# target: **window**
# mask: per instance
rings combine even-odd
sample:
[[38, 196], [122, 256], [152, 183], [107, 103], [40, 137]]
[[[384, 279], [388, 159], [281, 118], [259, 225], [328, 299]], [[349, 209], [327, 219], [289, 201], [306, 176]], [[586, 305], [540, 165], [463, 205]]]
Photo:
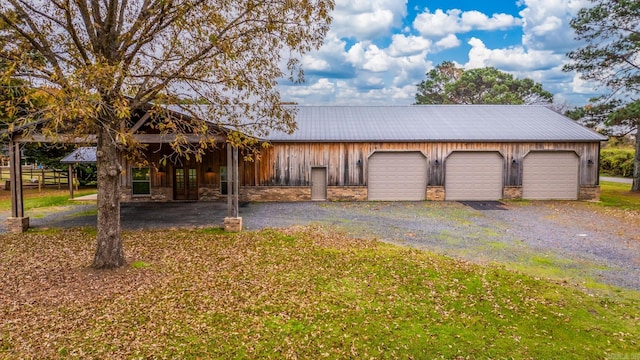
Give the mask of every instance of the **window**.
[[150, 186], [151, 188], [150, 179], [150, 173], [149, 168], [133, 168], [132, 171], [132, 195], [150, 195]]
[[226, 166], [224, 167], [220, 167], [220, 191], [222, 195], [227, 195], [228, 193], [228, 177], [227, 168]]

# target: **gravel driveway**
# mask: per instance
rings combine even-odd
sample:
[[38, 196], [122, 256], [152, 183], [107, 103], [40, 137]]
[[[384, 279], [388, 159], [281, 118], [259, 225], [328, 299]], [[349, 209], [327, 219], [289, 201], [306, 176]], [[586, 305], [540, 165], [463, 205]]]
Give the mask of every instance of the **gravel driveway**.
[[[606, 209], [586, 202], [574, 201], [546, 202], [471, 203], [447, 202], [328, 202], [254, 203], [244, 204], [240, 209], [245, 229], [315, 224], [331, 226], [359, 237], [373, 238], [391, 243], [419, 248], [479, 263], [497, 263], [531, 274], [562, 279], [577, 284], [606, 283], [640, 291], [640, 214]], [[226, 203], [198, 203], [122, 204], [122, 229], [171, 228], [202, 226], [221, 226], [226, 210]], [[96, 220], [94, 205], [78, 205], [71, 209], [61, 210], [32, 219], [32, 226], [37, 228], [58, 227], [95, 226]]]
[[248, 229], [309, 224], [329, 225], [357, 236], [373, 237], [382, 241], [424, 249], [480, 263], [501, 263], [510, 268], [588, 285], [595, 281], [640, 290], [640, 235], [637, 231], [639, 219], [607, 215], [606, 210], [584, 202], [517, 202], [504, 204], [496, 203], [422, 202], [300, 202], [296, 203], [251, 203], [241, 209], [244, 225]]

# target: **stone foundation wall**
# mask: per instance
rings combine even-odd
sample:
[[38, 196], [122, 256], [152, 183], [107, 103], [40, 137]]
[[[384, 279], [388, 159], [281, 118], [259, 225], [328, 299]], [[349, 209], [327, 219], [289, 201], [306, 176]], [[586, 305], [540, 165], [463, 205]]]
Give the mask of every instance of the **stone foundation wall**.
[[503, 199], [511, 199], [509, 200], [518, 199], [522, 199], [522, 187], [520, 186], [505, 186], [503, 189]]
[[198, 190], [198, 199], [201, 201], [216, 201], [222, 199], [226, 199], [226, 195], [221, 195], [220, 190], [219, 188], [207, 187], [200, 187]]
[[334, 201], [368, 201], [368, 188], [365, 186], [332, 186], [327, 188], [327, 200]]
[[239, 190], [240, 195], [239, 197], [241, 201], [261, 201], [265, 202], [272, 201], [311, 201], [311, 188], [306, 186], [294, 187], [256, 186], [254, 187], [241, 187]]
[[[289, 187], [267, 186], [258, 186], [254, 187], [240, 187], [240, 200], [245, 201], [311, 201], [311, 189], [307, 186]], [[368, 196], [368, 190], [366, 186], [329, 186], [327, 189], [327, 201], [366, 201]]]
[[426, 199], [430, 201], [444, 201], [445, 199], [445, 190], [443, 186], [428, 186], [427, 188], [426, 195]]
[[170, 187], [155, 187], [151, 188], [151, 195], [143, 195], [133, 196], [131, 193], [131, 188], [124, 187], [126, 188], [120, 188], [120, 198], [122, 202], [164, 202], [173, 200], [173, 189]]
[[580, 200], [599, 201], [600, 201], [600, 186], [581, 186], [579, 189], [578, 199]]
[[[269, 186], [240, 187], [240, 201], [311, 201], [311, 188], [307, 186], [293, 186], [289, 187]], [[327, 191], [327, 201], [368, 201], [368, 188], [364, 186], [328, 186]], [[173, 201], [173, 189], [169, 187], [151, 188], [152, 194], [148, 196], [131, 197], [131, 188], [121, 188], [120, 193], [122, 202], [138, 202], [151, 201], [156, 202]], [[199, 191], [199, 201], [218, 201], [226, 199], [226, 195], [220, 194], [219, 188], [201, 187]], [[580, 186], [578, 200], [600, 201], [600, 186]], [[426, 201], [445, 201], [445, 186], [428, 186], [426, 190]], [[504, 186], [503, 191], [503, 199], [522, 199], [522, 186]]]

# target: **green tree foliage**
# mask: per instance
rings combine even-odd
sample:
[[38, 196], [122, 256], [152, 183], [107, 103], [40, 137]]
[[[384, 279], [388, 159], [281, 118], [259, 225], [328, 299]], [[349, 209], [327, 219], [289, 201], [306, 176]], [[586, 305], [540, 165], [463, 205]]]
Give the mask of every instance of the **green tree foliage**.
[[[12, 41], [1, 42], [0, 59], [9, 67], [1, 72], [48, 93], [48, 103], [40, 118], [45, 120], [39, 130], [43, 135], [60, 139], [61, 135], [95, 134], [97, 139], [98, 197], [97, 249], [93, 264], [97, 268], [119, 267], [124, 264], [120, 233], [118, 180], [122, 170], [118, 154], [140, 155], [140, 146], [128, 129], [133, 125], [129, 115], [137, 111], [144, 111], [150, 103], [163, 104], [207, 103], [208, 107], [182, 107], [194, 115], [217, 123], [181, 122], [162, 116], [154, 117], [154, 124], [163, 134], [171, 134], [176, 139], [171, 146], [176, 152], [200, 158], [206, 149], [216, 146], [213, 135], [224, 126], [246, 134], [260, 136], [274, 129], [291, 131], [295, 128], [294, 110], [281, 104], [280, 95], [276, 88], [277, 80], [286, 77], [294, 81], [303, 81], [300, 57], [311, 50], [320, 47], [329, 26], [333, 0], [184, 0], [178, 1], [156, 0], [98, 0], [3, 0], [0, 4], [0, 18], [5, 25], [1, 34]], [[242, 146], [252, 138], [230, 134], [231, 145]], [[184, 133], [200, 135], [200, 143], [190, 144]], [[159, 114], [166, 110], [158, 104], [153, 110]]]
[[565, 71], [578, 71], [584, 79], [593, 81], [610, 89], [611, 93], [605, 98], [599, 100], [599, 105], [591, 107], [601, 114], [594, 117], [587, 111], [586, 116], [596, 123], [599, 118], [602, 127], [607, 128], [615, 125], [632, 132], [636, 132], [636, 152], [634, 160], [633, 191], [640, 191], [640, 138], [637, 131], [640, 124], [640, 100], [637, 95], [640, 88], [640, 2], [633, 0], [591, 0], [592, 6], [581, 10], [570, 23], [576, 34], [576, 38], [586, 44], [568, 53], [570, 61], [564, 68]]
[[416, 104], [545, 104], [552, 103], [553, 95], [543, 89], [541, 85], [528, 78], [522, 79], [515, 78], [509, 74], [492, 67], [465, 70], [457, 67], [451, 62], [443, 62], [426, 74], [426, 79], [419, 83], [416, 95]]
[[609, 148], [601, 150], [600, 166], [601, 172], [610, 176], [630, 177], [633, 173], [633, 164], [634, 152], [632, 149], [622, 148]]

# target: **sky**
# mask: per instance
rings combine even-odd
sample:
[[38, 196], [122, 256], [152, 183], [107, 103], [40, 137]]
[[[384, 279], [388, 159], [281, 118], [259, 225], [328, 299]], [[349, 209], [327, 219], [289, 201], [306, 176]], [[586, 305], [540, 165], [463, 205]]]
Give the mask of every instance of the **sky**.
[[589, 99], [605, 91], [580, 79], [579, 74], [562, 72], [562, 66], [568, 61], [565, 54], [579, 46], [569, 23], [580, 9], [589, 5], [589, 0], [336, 0], [331, 28], [321, 48], [302, 57], [306, 83], [300, 84], [281, 82], [279, 86], [283, 100], [295, 102], [301, 105], [406, 105], [414, 103], [417, 84], [424, 79], [427, 72], [444, 61], [451, 61], [466, 69], [494, 67], [520, 78], [530, 78], [542, 84], [544, 89], [555, 95], [554, 102], [575, 106], [585, 105]]

